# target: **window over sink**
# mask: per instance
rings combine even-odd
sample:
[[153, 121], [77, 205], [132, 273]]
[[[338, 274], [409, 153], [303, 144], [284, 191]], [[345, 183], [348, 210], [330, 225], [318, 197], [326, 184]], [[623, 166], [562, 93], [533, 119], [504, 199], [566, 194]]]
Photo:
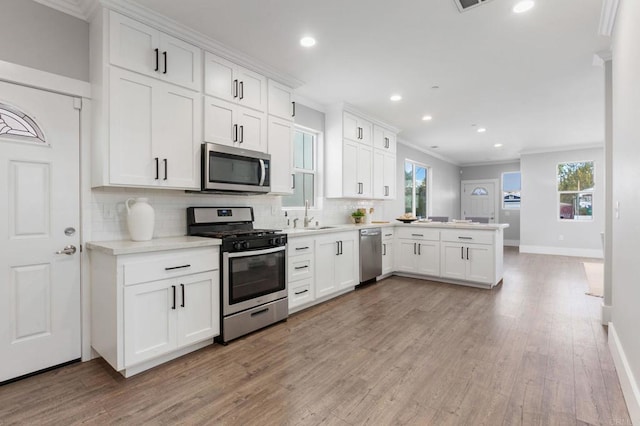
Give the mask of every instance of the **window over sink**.
[[425, 218], [428, 216], [428, 203], [429, 193], [428, 189], [429, 179], [429, 172], [430, 168], [422, 164], [409, 160], [405, 160], [404, 176], [405, 200], [405, 213], [412, 213], [414, 217]]
[[305, 200], [309, 200], [309, 207], [316, 207], [316, 198], [319, 196], [317, 183], [318, 179], [318, 134], [306, 129], [297, 128], [294, 133], [293, 148], [293, 165], [294, 183], [293, 194], [282, 197], [282, 206], [285, 208], [296, 208], [305, 206]]

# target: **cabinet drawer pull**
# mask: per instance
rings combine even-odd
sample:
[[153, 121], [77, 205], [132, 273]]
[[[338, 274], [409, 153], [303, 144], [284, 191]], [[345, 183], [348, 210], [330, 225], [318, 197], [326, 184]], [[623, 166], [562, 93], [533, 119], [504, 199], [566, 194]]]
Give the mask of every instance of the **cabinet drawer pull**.
[[293, 173], [291, 174], [292, 178], [292, 184], [291, 188], [294, 189], [295, 189], [295, 174]]
[[387, 252], [386, 251], [386, 244], [384, 243], [382, 244], [383, 248], [383, 252], [382, 255], [385, 256], [386, 256]]
[[309, 291], [310, 290], [306, 289], [305, 290], [298, 292], [294, 292], [295, 295], [298, 295], [303, 294]]
[[167, 74], [167, 62], [168, 64], [167, 57], [167, 52], [165, 51], [163, 52], [164, 64], [164, 69], [163, 74]]
[[458, 239], [468, 240], [472, 240], [474, 238], [470, 237], [459, 236]]
[[308, 268], [310, 266], [308, 265], [304, 265], [306, 266], [294, 267], [295, 270], [299, 270]]
[[310, 248], [307, 246], [303, 247], [296, 247], [295, 250], [305, 250]]
[[173, 270], [187, 268], [192, 266], [190, 264], [186, 264], [184, 265], [169, 267], [164, 267], [165, 271], [168, 271]]
[[173, 300], [172, 307], [171, 309], [175, 310], [176, 308], [176, 286], [174, 285], [170, 286], [172, 287]]
[[385, 237], [393, 236], [393, 234], [391, 233], [387, 234], [385, 234]]
[[154, 71], [159, 71], [159, 49], [157, 48], [154, 49], [155, 55], [155, 67]]
[[181, 307], [185, 307], [185, 286], [184, 284], [180, 284], [181, 288], [181, 292], [182, 300]]
[[413, 236], [420, 237], [424, 237], [424, 235], [422, 234], [410, 234]]
[[159, 178], [159, 159], [160, 158], [156, 157], [154, 158], [156, 171], [155, 176], [155, 180], [158, 180]]
[[269, 308], [264, 308], [264, 309], [251, 313], [251, 315], [252, 317], [261, 314], [265, 313], [269, 311]]
[[164, 165], [164, 180], [167, 180], [168, 178], [168, 161], [165, 157], [165, 159], [163, 159]]

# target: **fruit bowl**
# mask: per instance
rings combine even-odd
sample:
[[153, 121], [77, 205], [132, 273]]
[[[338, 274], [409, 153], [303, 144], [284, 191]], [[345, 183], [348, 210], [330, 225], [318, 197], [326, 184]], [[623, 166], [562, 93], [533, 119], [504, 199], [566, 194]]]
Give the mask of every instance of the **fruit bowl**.
[[419, 220], [416, 218], [397, 218], [395, 219], [404, 223], [409, 223]]

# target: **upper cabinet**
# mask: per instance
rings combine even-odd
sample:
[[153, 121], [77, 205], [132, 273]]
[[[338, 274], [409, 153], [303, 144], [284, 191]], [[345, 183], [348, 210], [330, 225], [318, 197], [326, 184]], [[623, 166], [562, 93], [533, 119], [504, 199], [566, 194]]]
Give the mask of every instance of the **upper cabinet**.
[[286, 120], [293, 121], [295, 116], [295, 103], [293, 100], [293, 90], [288, 87], [269, 79], [268, 84], [268, 111], [269, 115], [275, 116]]
[[373, 124], [367, 120], [350, 113], [344, 111], [343, 116], [343, 138], [368, 145], [372, 145], [372, 140]]
[[205, 96], [204, 107], [204, 141], [263, 152], [267, 152], [267, 121], [264, 113], [229, 102], [209, 96]]
[[374, 125], [373, 130], [373, 143], [375, 148], [388, 152], [395, 153], [396, 151], [396, 134], [393, 132], [385, 128], [378, 125]]
[[267, 108], [267, 81], [266, 77], [242, 67], [230, 61], [205, 51], [204, 91], [206, 95], [212, 96], [262, 112], [265, 112]]
[[109, 56], [111, 64], [191, 89], [201, 91], [202, 69], [201, 63], [202, 52], [199, 48], [146, 25], [114, 12], [110, 12], [109, 39]]

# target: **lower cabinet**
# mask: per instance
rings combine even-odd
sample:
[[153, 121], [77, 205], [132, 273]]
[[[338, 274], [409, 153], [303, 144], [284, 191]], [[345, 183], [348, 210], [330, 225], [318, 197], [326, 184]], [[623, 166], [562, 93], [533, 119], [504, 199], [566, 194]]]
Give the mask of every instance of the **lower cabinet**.
[[288, 280], [288, 294], [289, 312], [294, 311], [301, 306], [305, 305], [315, 300], [314, 285], [314, 251], [315, 243], [313, 238], [290, 238], [288, 242], [287, 274]]
[[393, 228], [382, 228], [382, 275], [390, 274], [395, 270], [394, 253], [394, 232]]
[[395, 269], [400, 272], [437, 276], [440, 274], [440, 235], [438, 231], [430, 230], [414, 230], [407, 228], [399, 228], [396, 233], [396, 262]]
[[464, 244], [448, 242], [443, 242], [441, 248], [441, 276], [454, 279], [486, 283], [493, 283], [494, 275], [494, 248], [492, 245], [470, 244]]
[[357, 231], [334, 233], [318, 236], [316, 239], [316, 255], [315, 298], [321, 298], [333, 294], [345, 289], [353, 287], [358, 284], [358, 260]]

